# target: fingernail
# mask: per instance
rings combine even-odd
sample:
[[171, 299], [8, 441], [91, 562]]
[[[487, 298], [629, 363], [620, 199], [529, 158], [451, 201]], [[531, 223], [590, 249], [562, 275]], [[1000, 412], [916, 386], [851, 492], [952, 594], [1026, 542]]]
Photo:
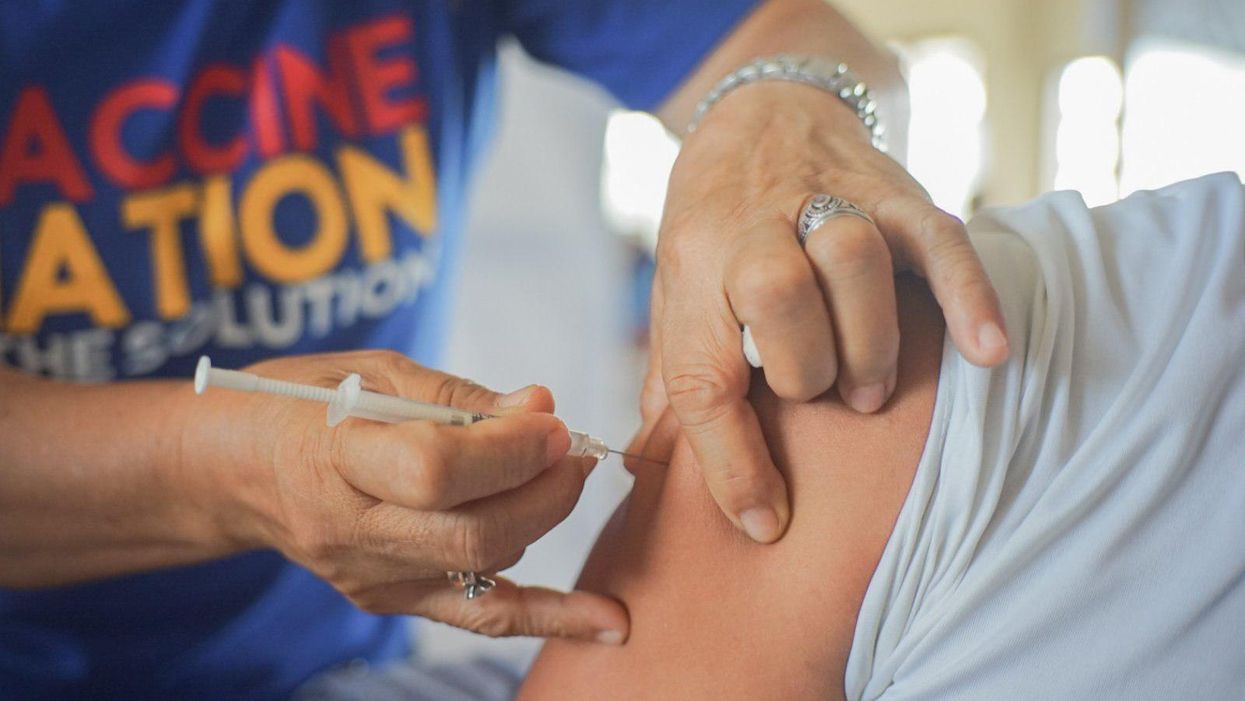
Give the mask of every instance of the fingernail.
[[608, 645], [617, 646], [622, 644], [624, 639], [622, 632], [615, 630], [606, 630], [598, 633], [596, 637], [597, 642]]
[[886, 387], [882, 382], [851, 390], [848, 400], [849, 405], [859, 413], [872, 413], [881, 408], [886, 399]]
[[568, 454], [571, 444], [571, 440], [568, 430], [564, 427], [560, 427], [549, 433], [547, 437], [546, 454], [546, 465], [552, 466]]
[[771, 543], [779, 537], [779, 527], [776, 515], [772, 510], [764, 507], [758, 507], [746, 511], [740, 515], [740, 520], [744, 530], [750, 538], [759, 543]]
[[978, 335], [978, 343], [981, 350], [991, 352], [1007, 348], [1008, 342], [1005, 336], [999, 326], [993, 322], [987, 322], [979, 328]]
[[496, 405], [500, 408], [511, 408], [521, 406], [531, 394], [537, 385], [528, 385], [528, 386], [502, 396], [496, 401]]

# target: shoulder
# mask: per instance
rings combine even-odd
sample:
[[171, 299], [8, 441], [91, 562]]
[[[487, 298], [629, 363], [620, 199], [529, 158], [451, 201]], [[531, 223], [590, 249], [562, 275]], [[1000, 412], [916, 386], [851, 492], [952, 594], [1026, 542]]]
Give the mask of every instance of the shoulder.
[[787, 536], [776, 545], [758, 546], [737, 533], [713, 503], [689, 448], [674, 435], [670, 468], [639, 470], [634, 490], [601, 536], [579, 586], [615, 595], [627, 605], [632, 619], [632, 637], [622, 649], [554, 641], [547, 644], [524, 689], [522, 698], [694, 698], [785, 699], [837, 697], [843, 693], [842, 674], [861, 600], [905, 498], [923, 448], [932, 410], [942, 349], [941, 314], [921, 283], [905, 279], [900, 286], [902, 344], [898, 393], [883, 412], [868, 417], [853, 413], [833, 394], [803, 405], [786, 404], [768, 392], [759, 376], [754, 383], [753, 400], [775, 459], [788, 478], [794, 515]]

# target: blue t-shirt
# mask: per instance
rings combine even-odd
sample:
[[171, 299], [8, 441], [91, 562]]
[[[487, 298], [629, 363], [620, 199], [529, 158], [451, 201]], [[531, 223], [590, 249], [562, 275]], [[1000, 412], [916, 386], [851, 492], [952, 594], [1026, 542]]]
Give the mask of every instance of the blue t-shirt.
[[[235, 1], [43, 0], [0, 3], [0, 362], [37, 374], [82, 382], [189, 376], [196, 356], [207, 353], [222, 367], [239, 367], [275, 354], [390, 347], [434, 365], [446, 324], [448, 282], [459, 253], [465, 184], [488, 130], [495, 44], [514, 34], [533, 55], [595, 79], [633, 108], [656, 106], [757, 0], [309, 0]], [[353, 659], [386, 660], [408, 651], [403, 620], [361, 614], [327, 585], [273, 552], [255, 552], [225, 560], [52, 590], [0, 592], [0, 698], [280, 698], [318, 670]]]

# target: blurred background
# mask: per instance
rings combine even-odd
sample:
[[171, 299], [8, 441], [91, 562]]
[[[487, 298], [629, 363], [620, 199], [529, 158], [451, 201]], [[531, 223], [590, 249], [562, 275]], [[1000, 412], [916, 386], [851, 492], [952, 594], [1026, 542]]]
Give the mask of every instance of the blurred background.
[[[913, 103], [908, 167], [941, 207], [966, 219], [980, 207], [1018, 203], [1051, 189], [1078, 189], [1090, 205], [1106, 204], [1134, 191], [1228, 169], [1245, 174], [1245, 0], [838, 0], [834, 5], [903, 58]], [[609, 97], [592, 85], [527, 59], [516, 46], [502, 51], [501, 128], [486, 167], [479, 177], [445, 369], [505, 391], [535, 382], [551, 387], [567, 424], [623, 446], [638, 425], [637, 396], [643, 369], [652, 248], [677, 141], [648, 115], [619, 111]], [[533, 547], [509, 575], [520, 582], [570, 588], [594, 537], [631, 484], [621, 463], [611, 460], [598, 466], [574, 515]], [[492, 641], [422, 622], [419, 649], [431, 661], [451, 660], [482, 652], [525, 665], [539, 643], [527, 640]]]

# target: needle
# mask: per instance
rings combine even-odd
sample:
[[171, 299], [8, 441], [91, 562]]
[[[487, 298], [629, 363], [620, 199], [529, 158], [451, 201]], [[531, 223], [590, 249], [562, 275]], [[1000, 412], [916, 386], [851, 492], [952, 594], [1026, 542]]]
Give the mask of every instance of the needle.
[[629, 458], [650, 463], [657, 466], [668, 467], [668, 463], [662, 462], [639, 455], [625, 452], [613, 449], [608, 449], [607, 452], [615, 454], [625, 458]]

